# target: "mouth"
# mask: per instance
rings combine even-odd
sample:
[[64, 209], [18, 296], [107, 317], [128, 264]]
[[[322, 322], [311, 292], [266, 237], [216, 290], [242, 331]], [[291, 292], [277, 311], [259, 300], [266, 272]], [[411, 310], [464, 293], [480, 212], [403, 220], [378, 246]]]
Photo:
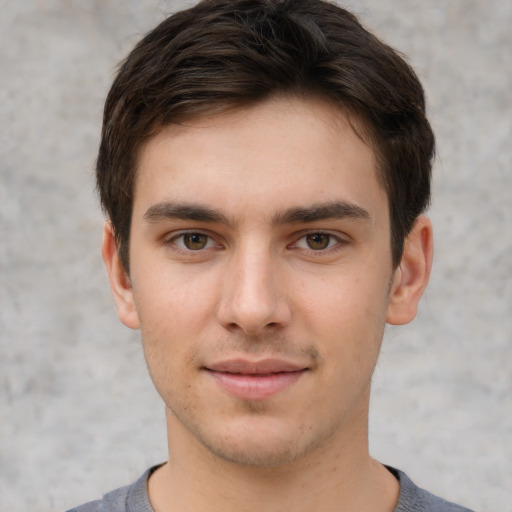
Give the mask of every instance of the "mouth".
[[218, 386], [225, 392], [240, 399], [247, 400], [264, 400], [284, 391], [292, 386], [310, 369], [287, 361], [276, 359], [268, 359], [257, 361], [251, 361], [243, 359], [233, 359], [213, 364], [203, 368], [215, 381]]

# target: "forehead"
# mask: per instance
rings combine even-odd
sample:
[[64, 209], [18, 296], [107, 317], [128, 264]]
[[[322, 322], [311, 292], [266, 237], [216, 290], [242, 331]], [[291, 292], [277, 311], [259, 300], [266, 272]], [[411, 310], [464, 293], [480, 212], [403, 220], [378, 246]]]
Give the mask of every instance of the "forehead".
[[384, 193], [378, 179], [375, 155], [371, 147], [362, 139], [358, 125], [341, 110], [325, 100], [313, 98], [276, 97], [254, 106], [203, 117], [164, 127], [144, 145], [139, 156], [134, 198], [134, 214], [143, 207], [164, 200], [214, 203], [250, 211], [249, 206], [264, 205], [269, 213], [280, 204], [290, 206], [342, 200], [354, 202], [367, 202], [372, 194], [376, 197]]

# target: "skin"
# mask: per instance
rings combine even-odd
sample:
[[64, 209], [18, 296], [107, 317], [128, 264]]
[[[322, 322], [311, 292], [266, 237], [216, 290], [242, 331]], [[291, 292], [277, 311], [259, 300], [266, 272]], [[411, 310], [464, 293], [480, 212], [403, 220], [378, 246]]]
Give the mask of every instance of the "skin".
[[[406, 240], [401, 264], [395, 270], [392, 265], [387, 195], [379, 183], [373, 150], [356, 135], [343, 113], [321, 99], [277, 97], [255, 106], [164, 128], [145, 145], [139, 156], [130, 239], [130, 276], [124, 272], [110, 223], [105, 228], [103, 251], [120, 320], [132, 329], [141, 329], [145, 355], [151, 377], [166, 406], [170, 459], [149, 480], [149, 495], [155, 511], [346, 510], [392, 511], [398, 498], [398, 483], [392, 475], [369, 456], [367, 436], [370, 385], [386, 323], [403, 324], [412, 320], [429, 275], [432, 257], [432, 229], [429, 221], [421, 216]], [[225, 373], [214, 369], [233, 360], [255, 363], [271, 360], [298, 369], [289, 382], [268, 394], [260, 392], [268, 383], [236, 385], [236, 393], [222, 385]]]

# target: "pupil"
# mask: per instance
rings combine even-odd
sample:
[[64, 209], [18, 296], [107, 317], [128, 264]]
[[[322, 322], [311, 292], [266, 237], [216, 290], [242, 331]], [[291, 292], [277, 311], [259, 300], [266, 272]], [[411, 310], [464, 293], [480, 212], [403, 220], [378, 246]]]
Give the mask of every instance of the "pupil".
[[324, 249], [328, 246], [330, 240], [329, 235], [324, 234], [320, 233], [315, 233], [317, 234], [308, 235], [307, 240], [308, 244], [311, 249], [317, 249], [315, 250]]
[[185, 235], [184, 242], [185, 240], [185, 245], [190, 249], [203, 249], [206, 244], [206, 236], [201, 234], [195, 233], [191, 233], [193, 234], [189, 234]]

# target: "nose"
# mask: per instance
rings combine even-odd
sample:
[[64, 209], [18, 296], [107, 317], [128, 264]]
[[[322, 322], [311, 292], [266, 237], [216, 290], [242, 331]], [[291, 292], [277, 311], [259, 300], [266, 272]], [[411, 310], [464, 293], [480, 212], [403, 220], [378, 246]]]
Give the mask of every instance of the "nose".
[[269, 251], [254, 247], [247, 247], [233, 255], [228, 265], [221, 287], [221, 296], [217, 310], [218, 320], [223, 327], [231, 331], [240, 331], [247, 335], [260, 335], [271, 330], [277, 330], [288, 325], [291, 315], [291, 310], [285, 295], [284, 276], [279, 267], [278, 257], [271, 255]]

